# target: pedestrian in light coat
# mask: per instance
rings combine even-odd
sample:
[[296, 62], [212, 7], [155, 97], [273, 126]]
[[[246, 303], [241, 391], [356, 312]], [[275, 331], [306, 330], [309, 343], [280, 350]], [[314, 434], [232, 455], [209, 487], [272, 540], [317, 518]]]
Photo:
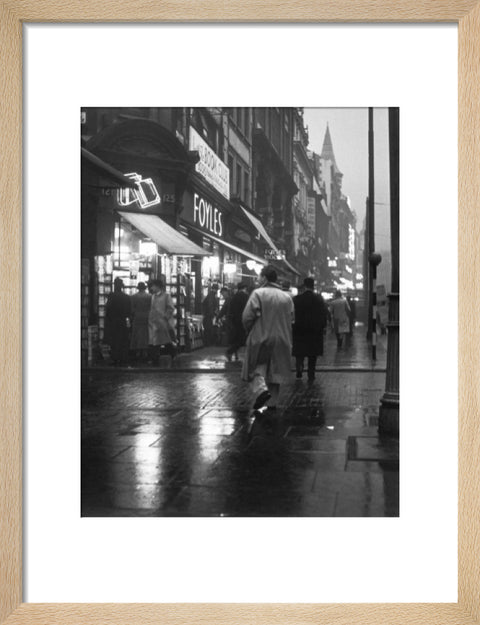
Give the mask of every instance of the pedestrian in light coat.
[[260, 287], [252, 292], [243, 312], [242, 319], [245, 328], [248, 333], [245, 357], [242, 370], [242, 379], [251, 383], [251, 387], [254, 398], [254, 409], [258, 409], [265, 405], [272, 410], [276, 408], [281, 384], [289, 378], [291, 374], [292, 324], [294, 317], [294, 308], [291, 296], [284, 292], [277, 282], [277, 273], [271, 266], [263, 267], [260, 277]]
[[356, 303], [354, 298], [353, 297], [347, 296], [347, 302], [349, 306], [350, 311], [349, 316], [350, 327], [349, 330], [349, 335], [352, 336], [355, 327], [356, 319]]
[[151, 280], [149, 286], [152, 294], [148, 325], [149, 327], [149, 343], [151, 347], [152, 360], [153, 364], [158, 364], [160, 353], [160, 347], [164, 345], [173, 360], [176, 354], [176, 348], [173, 342], [172, 335], [172, 329], [173, 317], [175, 308], [171, 296], [165, 290], [164, 284], [162, 280]]
[[314, 278], [306, 277], [303, 283], [304, 291], [293, 298], [295, 310], [295, 321], [293, 327], [293, 348], [292, 353], [296, 360], [296, 377], [301, 379], [305, 356], [308, 360], [308, 381], [313, 381], [315, 377], [315, 370], [317, 357], [323, 354], [323, 337], [328, 315], [326, 306], [322, 296], [314, 293]]
[[349, 333], [350, 327], [350, 309], [347, 301], [342, 295], [341, 291], [337, 290], [333, 298], [330, 303], [330, 307], [334, 330], [337, 338], [337, 346], [339, 349], [342, 345], [344, 335]]

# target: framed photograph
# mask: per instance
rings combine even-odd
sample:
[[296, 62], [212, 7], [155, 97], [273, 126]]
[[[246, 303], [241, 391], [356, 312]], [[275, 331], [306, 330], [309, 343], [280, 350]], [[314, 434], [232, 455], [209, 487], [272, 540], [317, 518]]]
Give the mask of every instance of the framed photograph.
[[[413, 4], [372, 2], [359, 9], [342, 3], [260, 8], [118, 5], [113, 15], [106, 6], [61, 5], [53, 2], [1, 3], [2, 43], [0, 264], [2, 271], [0, 434], [0, 622], [213, 622], [452, 622], [477, 623], [480, 617], [478, 523], [479, 436], [476, 423], [478, 363], [477, 264], [478, 128], [479, 2]], [[458, 400], [458, 550], [456, 542], [456, 406]], [[399, 247], [402, 264], [402, 341], [399, 349]], [[319, 72], [323, 95], [303, 87]], [[273, 353], [258, 332], [277, 336]], [[404, 410], [399, 420], [399, 372]], [[360, 169], [363, 187], [352, 183]]]

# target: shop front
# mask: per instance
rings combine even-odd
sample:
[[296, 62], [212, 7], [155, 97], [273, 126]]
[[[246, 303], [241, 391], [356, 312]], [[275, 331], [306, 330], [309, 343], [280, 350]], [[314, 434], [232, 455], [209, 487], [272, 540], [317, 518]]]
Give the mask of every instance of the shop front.
[[99, 286], [98, 269], [100, 264], [102, 275], [108, 272], [112, 273], [111, 255], [107, 256], [108, 263], [97, 260], [98, 240], [97, 225], [101, 220], [97, 213], [97, 207], [102, 195], [113, 194], [121, 190], [132, 189], [136, 187], [135, 183], [114, 167], [81, 146], [81, 202], [82, 206], [81, 223], [82, 230], [81, 247], [81, 360], [82, 366], [93, 363], [98, 352], [99, 338], [99, 327], [98, 316], [99, 304], [104, 305], [105, 295], [111, 291], [111, 283], [105, 291], [104, 285]]
[[[136, 292], [138, 283], [143, 282], [147, 284], [152, 279], [161, 277], [174, 302], [178, 349], [188, 351], [198, 346], [198, 340], [190, 330], [190, 315], [194, 313], [195, 276], [192, 272], [192, 265], [210, 254], [173, 228], [157, 215], [115, 210], [110, 249], [94, 256], [94, 267], [98, 336], [100, 347], [107, 351], [102, 342], [104, 334], [106, 303], [116, 278], [122, 278], [125, 293], [132, 295]], [[200, 327], [196, 334], [202, 333]]]
[[[176, 305], [176, 327], [179, 350], [188, 350], [197, 346], [190, 330], [189, 314], [194, 314], [195, 275], [191, 268], [211, 253], [180, 232], [178, 228], [178, 215], [187, 178], [196, 160], [169, 132], [154, 122], [136, 121], [116, 124], [92, 138], [87, 145], [90, 157], [88, 171], [82, 171], [82, 274], [87, 282], [85, 304], [82, 297], [82, 324], [91, 328], [90, 335], [98, 337], [96, 353], [106, 355], [108, 348], [103, 344], [106, 303], [116, 277], [123, 279], [127, 295], [135, 294], [138, 282], [147, 282], [154, 278], [162, 278]], [[115, 185], [105, 183], [105, 174], [93, 170], [90, 164], [95, 158], [107, 164], [118, 174]]]
[[192, 264], [209, 255], [208, 251], [202, 248], [173, 228], [157, 215], [132, 213], [124, 211], [117, 211], [118, 220], [116, 224], [113, 254], [113, 280], [117, 277], [122, 278], [127, 293], [131, 294], [135, 292], [138, 281], [147, 282], [153, 278], [160, 278], [164, 281], [167, 291], [172, 297], [175, 307], [177, 342], [180, 350], [189, 351], [199, 346], [201, 328], [196, 324], [192, 324], [191, 316], [194, 312], [195, 276], [192, 271]]

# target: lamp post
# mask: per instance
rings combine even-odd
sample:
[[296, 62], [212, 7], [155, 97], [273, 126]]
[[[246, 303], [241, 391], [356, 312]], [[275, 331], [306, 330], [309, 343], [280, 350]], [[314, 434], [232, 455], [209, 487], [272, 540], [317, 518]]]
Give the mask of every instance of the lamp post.
[[371, 339], [373, 330], [372, 323], [373, 292], [371, 266], [370, 259], [375, 249], [375, 193], [374, 170], [374, 111], [371, 106], [368, 110], [368, 185], [367, 214], [368, 250], [367, 252], [369, 261], [368, 266], [369, 270], [368, 275], [368, 308], [367, 331], [367, 340]]
[[388, 331], [387, 368], [385, 392], [381, 400], [379, 415], [379, 433], [398, 436], [399, 432], [399, 301], [399, 108], [389, 108], [389, 144], [390, 166], [390, 196], [392, 275], [391, 293], [389, 293], [389, 319], [387, 325]]
[[371, 334], [372, 360], [376, 361], [376, 341], [377, 335], [376, 328], [377, 306], [377, 291], [376, 287], [377, 267], [380, 263], [382, 259], [381, 255], [374, 252], [369, 257], [370, 272], [371, 278], [371, 297], [372, 305], [371, 322], [372, 332]]

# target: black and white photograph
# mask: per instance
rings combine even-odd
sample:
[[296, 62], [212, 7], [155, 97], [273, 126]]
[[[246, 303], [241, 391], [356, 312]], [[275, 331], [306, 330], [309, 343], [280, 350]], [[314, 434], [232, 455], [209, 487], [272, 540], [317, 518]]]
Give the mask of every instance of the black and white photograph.
[[81, 403], [81, 517], [399, 517], [399, 166], [400, 108], [273, 107], [81, 107], [81, 273], [80, 277]]

